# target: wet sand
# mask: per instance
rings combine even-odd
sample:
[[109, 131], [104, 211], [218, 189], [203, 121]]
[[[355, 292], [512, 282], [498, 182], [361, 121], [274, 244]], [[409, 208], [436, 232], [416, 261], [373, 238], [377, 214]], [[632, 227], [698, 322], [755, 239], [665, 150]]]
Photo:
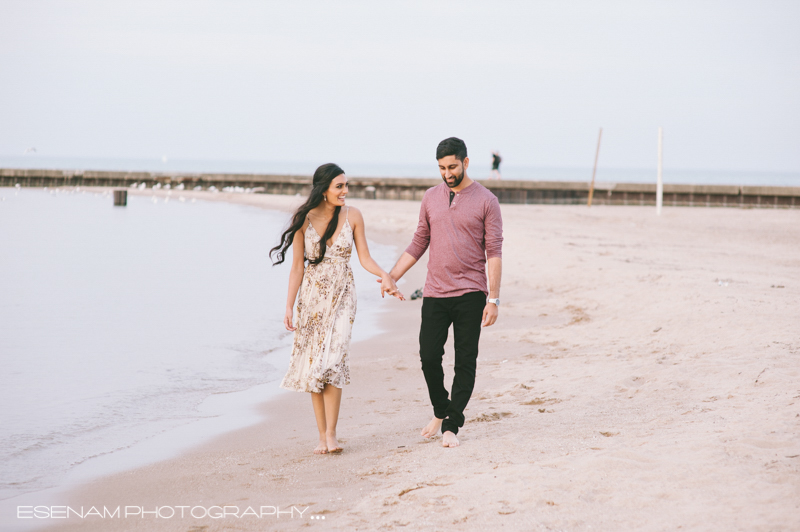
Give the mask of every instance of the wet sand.
[[[61, 504], [74, 506], [211, 507], [306, 509], [302, 516], [265, 517], [76, 519], [42, 521], [57, 530], [291, 530], [301, 527], [324, 530], [800, 530], [800, 227], [800, 211], [685, 208], [667, 208], [659, 218], [651, 207], [503, 206], [505, 238], [500, 317], [496, 325], [483, 331], [476, 387], [467, 411], [459, 449], [442, 449], [440, 438], [425, 441], [418, 433], [432, 416], [417, 355], [420, 301], [395, 302], [383, 319], [384, 333], [351, 346], [351, 385], [344, 389], [339, 435], [345, 450], [341, 455], [312, 455], [317, 438], [310, 398], [289, 391], [263, 405], [264, 422], [202, 445], [178, 458], [91, 482], [70, 492]], [[351, 200], [365, 215], [369, 238], [406, 247], [417, 221], [418, 202]], [[299, 197], [217, 194], [212, 198], [288, 210]], [[401, 288], [407, 295], [424, 284], [425, 260], [412, 269]], [[452, 376], [452, 338], [445, 354], [447, 380]], [[186, 197], [208, 198], [211, 194], [191, 192]]]

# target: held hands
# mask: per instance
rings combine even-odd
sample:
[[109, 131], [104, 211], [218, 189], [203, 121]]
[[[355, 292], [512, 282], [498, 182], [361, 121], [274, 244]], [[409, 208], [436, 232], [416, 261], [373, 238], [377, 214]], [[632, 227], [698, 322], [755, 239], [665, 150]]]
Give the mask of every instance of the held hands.
[[385, 293], [387, 293], [403, 301], [406, 300], [404, 296], [398, 289], [392, 277], [385, 273], [381, 278], [376, 281], [381, 284], [380, 291], [381, 289], [381, 297], [384, 297]]
[[289, 331], [295, 331], [296, 328], [293, 324], [293, 311], [291, 307], [286, 309], [286, 313], [283, 321], [285, 328]]
[[493, 325], [496, 321], [498, 317], [498, 307], [493, 303], [487, 303], [484, 308], [482, 320], [482, 326], [487, 327]]

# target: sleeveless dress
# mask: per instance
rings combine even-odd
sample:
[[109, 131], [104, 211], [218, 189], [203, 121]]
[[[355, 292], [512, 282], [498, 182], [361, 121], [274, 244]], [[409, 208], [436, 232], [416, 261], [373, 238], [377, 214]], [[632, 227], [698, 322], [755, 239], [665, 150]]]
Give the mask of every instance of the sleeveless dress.
[[[325, 256], [319, 264], [308, 264], [305, 269], [299, 292], [297, 307], [297, 324], [289, 368], [280, 385], [282, 388], [303, 392], [320, 393], [326, 383], [338, 388], [349, 383], [348, 353], [356, 310], [356, 295], [353, 274], [349, 264], [353, 243], [353, 232], [347, 218], [348, 208], [344, 225], [336, 239], [326, 250]], [[321, 237], [309, 221], [304, 237], [306, 260], [318, 257]]]

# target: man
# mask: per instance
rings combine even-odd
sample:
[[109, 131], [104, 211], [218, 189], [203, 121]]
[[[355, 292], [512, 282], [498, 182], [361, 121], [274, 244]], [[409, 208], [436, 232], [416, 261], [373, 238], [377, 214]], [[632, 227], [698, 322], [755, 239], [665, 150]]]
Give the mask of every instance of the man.
[[496, 150], [492, 152], [492, 162], [491, 177], [499, 180], [501, 179], [501, 175], [499, 170], [499, 166], [502, 160], [498, 151]]
[[[451, 137], [438, 144], [436, 156], [443, 183], [426, 191], [422, 201], [418, 226], [411, 243], [389, 274], [398, 281], [430, 247], [428, 271], [423, 293], [422, 318], [419, 338], [421, 362], [435, 416], [420, 434], [429, 439], [442, 431], [443, 447], [458, 447], [457, 433], [464, 423], [464, 412], [473, 391], [481, 327], [495, 324], [498, 314], [501, 273], [502, 221], [498, 199], [487, 189], [467, 176], [469, 162], [466, 145], [461, 139]], [[455, 352], [454, 378], [450, 397], [445, 387], [442, 361], [449, 328], [453, 324]], [[487, 284], [487, 258], [488, 262], [488, 289]]]

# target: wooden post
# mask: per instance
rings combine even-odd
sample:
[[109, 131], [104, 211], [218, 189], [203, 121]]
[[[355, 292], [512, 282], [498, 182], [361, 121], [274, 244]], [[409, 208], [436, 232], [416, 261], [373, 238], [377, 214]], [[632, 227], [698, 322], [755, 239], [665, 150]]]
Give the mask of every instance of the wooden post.
[[663, 143], [663, 128], [659, 125], [658, 132], [658, 160], [657, 179], [656, 202], [656, 214], [660, 216], [663, 202], [663, 183], [662, 176], [663, 156], [663, 151], [662, 147]]
[[602, 128], [600, 128], [599, 133], [595, 159], [588, 199], [588, 207], [591, 207], [592, 203], [595, 180], [596, 171], [602, 134]]
[[113, 194], [114, 200], [114, 206], [126, 206], [127, 202], [127, 190], [114, 190]]

